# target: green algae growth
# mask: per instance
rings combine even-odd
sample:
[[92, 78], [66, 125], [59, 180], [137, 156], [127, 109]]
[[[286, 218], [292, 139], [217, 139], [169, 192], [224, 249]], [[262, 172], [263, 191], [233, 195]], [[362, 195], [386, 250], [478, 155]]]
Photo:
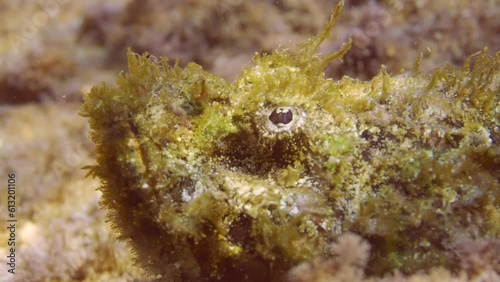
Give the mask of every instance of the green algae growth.
[[191, 63], [184, 68], [168, 65], [166, 58], [158, 60], [147, 55], [128, 53], [129, 72], [119, 76], [117, 89], [104, 84], [94, 87], [85, 98], [82, 114], [88, 118], [92, 129], [91, 137], [96, 145], [97, 163], [90, 172], [101, 180], [102, 207], [108, 210], [112, 224], [136, 254], [137, 263], [150, 273], [169, 281], [281, 281], [289, 269], [299, 263], [330, 256], [329, 248], [338, 236], [346, 232], [358, 233], [372, 244], [367, 272], [381, 274], [397, 269], [409, 273], [439, 265], [452, 269], [457, 262], [453, 254], [454, 243], [464, 239], [494, 238], [500, 236], [500, 56], [492, 57], [483, 52], [473, 55], [462, 68], [446, 66], [429, 75], [420, 73], [417, 62], [414, 69], [398, 75], [390, 75], [383, 70], [369, 82], [346, 77], [336, 81], [324, 77], [323, 70], [332, 60], [342, 58], [350, 47], [350, 41], [331, 54], [317, 54], [320, 45], [328, 36], [342, 7], [340, 2], [335, 12], [321, 34], [298, 46], [295, 56], [287, 50], [255, 55], [253, 66], [245, 68], [237, 80], [231, 84]]

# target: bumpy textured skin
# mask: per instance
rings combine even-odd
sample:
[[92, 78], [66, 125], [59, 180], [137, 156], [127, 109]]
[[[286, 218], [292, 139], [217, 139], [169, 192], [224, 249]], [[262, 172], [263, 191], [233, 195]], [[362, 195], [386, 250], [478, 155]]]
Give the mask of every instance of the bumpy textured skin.
[[[318, 47], [328, 35], [341, 9], [341, 3], [321, 34], [299, 46], [295, 55], [286, 50], [279, 50], [267, 55], [255, 55], [253, 67], [247, 67], [232, 85], [206, 72], [193, 62], [184, 68], [168, 65], [167, 61], [129, 53], [129, 73], [120, 75], [117, 89], [99, 84], [86, 96], [82, 114], [89, 118], [98, 161], [90, 172], [101, 179], [102, 206], [108, 210], [112, 223], [136, 253], [137, 262], [150, 272], [168, 281], [280, 281], [289, 268], [300, 263], [329, 255], [329, 247], [336, 237], [347, 231], [358, 233], [372, 243], [372, 256], [367, 270], [379, 274], [395, 268], [410, 272], [438, 265], [449, 267], [454, 265], [453, 244], [458, 239], [498, 237], [500, 233], [500, 139], [499, 58], [488, 57], [484, 52], [471, 58], [463, 68], [443, 67], [430, 76], [419, 73], [417, 63], [414, 70], [395, 76], [388, 75], [384, 70], [370, 81], [360, 81], [346, 77], [339, 81], [324, 78], [323, 69], [331, 60], [342, 57], [350, 47], [350, 41], [333, 54], [317, 55]], [[277, 107], [284, 116], [269, 118]]]

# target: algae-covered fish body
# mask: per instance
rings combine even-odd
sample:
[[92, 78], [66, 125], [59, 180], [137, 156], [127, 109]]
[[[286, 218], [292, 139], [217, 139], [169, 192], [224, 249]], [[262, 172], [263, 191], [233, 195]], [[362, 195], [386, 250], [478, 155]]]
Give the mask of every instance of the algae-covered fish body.
[[231, 84], [192, 63], [183, 68], [129, 52], [129, 73], [119, 76], [117, 89], [99, 84], [86, 96], [82, 114], [89, 118], [96, 149], [97, 163], [90, 172], [101, 179], [102, 206], [109, 211], [111, 222], [136, 253], [137, 262], [149, 272], [168, 281], [280, 281], [291, 267], [299, 263], [329, 256], [329, 247], [341, 233], [355, 232], [372, 243], [372, 257], [367, 270], [378, 274], [397, 268], [408, 273], [438, 265], [450, 267], [456, 262], [451, 254], [453, 243], [457, 238], [486, 238], [500, 236], [499, 194], [500, 138], [499, 60], [482, 53], [471, 58], [463, 68], [443, 67], [431, 75], [421, 74], [417, 69], [392, 77], [383, 70], [369, 82], [346, 77], [338, 81], [324, 78], [323, 69], [332, 60], [342, 58], [350, 47], [350, 41], [331, 54], [316, 55], [320, 45], [327, 37], [342, 7], [341, 1], [322, 33], [299, 46], [295, 56], [285, 49], [254, 57], [254, 66], [245, 68], [239, 78]]

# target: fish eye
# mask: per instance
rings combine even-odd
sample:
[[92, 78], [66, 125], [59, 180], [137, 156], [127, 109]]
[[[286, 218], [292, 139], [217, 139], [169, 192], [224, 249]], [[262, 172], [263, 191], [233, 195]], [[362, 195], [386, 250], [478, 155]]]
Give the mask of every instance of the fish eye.
[[293, 119], [293, 114], [291, 109], [290, 108], [278, 107], [279, 108], [275, 108], [269, 116], [269, 119], [274, 125], [283, 124], [285, 125], [290, 123]]
[[298, 106], [276, 106], [272, 107], [264, 108], [258, 112], [257, 112], [256, 116], [258, 125], [263, 129], [264, 135], [269, 136], [282, 133], [289, 132], [294, 132], [304, 124], [305, 120], [306, 114], [302, 108]]

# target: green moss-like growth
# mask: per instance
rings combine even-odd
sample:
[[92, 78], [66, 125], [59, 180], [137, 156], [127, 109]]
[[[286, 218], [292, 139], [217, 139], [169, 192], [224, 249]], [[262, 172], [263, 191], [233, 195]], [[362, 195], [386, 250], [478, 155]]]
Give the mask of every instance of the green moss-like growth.
[[102, 180], [102, 206], [109, 210], [112, 223], [137, 254], [137, 262], [150, 272], [171, 281], [205, 281], [221, 279], [227, 281], [279, 281], [287, 270], [298, 263], [328, 256], [331, 243], [341, 234], [347, 231], [358, 233], [372, 243], [372, 256], [367, 269], [376, 275], [397, 268], [407, 273], [440, 265], [451, 269], [455, 263], [453, 247], [456, 240], [500, 237], [500, 60], [481, 53], [473, 56], [463, 68], [444, 67], [429, 75], [419, 73], [417, 64], [414, 70], [395, 76], [388, 75], [384, 69], [370, 81], [364, 82], [346, 77], [339, 81], [324, 78], [323, 69], [331, 61], [342, 57], [350, 47], [350, 41], [333, 54], [317, 55], [318, 47], [327, 37], [342, 7], [341, 2], [322, 33], [298, 47], [297, 55], [292, 55], [286, 50], [279, 50], [267, 55], [256, 55], [253, 67], [246, 68], [236, 82], [230, 84], [192, 64], [184, 68], [129, 52], [129, 73], [120, 75], [117, 88], [98, 85], [86, 96], [82, 114], [89, 118], [97, 154], [97, 164], [91, 172]]

